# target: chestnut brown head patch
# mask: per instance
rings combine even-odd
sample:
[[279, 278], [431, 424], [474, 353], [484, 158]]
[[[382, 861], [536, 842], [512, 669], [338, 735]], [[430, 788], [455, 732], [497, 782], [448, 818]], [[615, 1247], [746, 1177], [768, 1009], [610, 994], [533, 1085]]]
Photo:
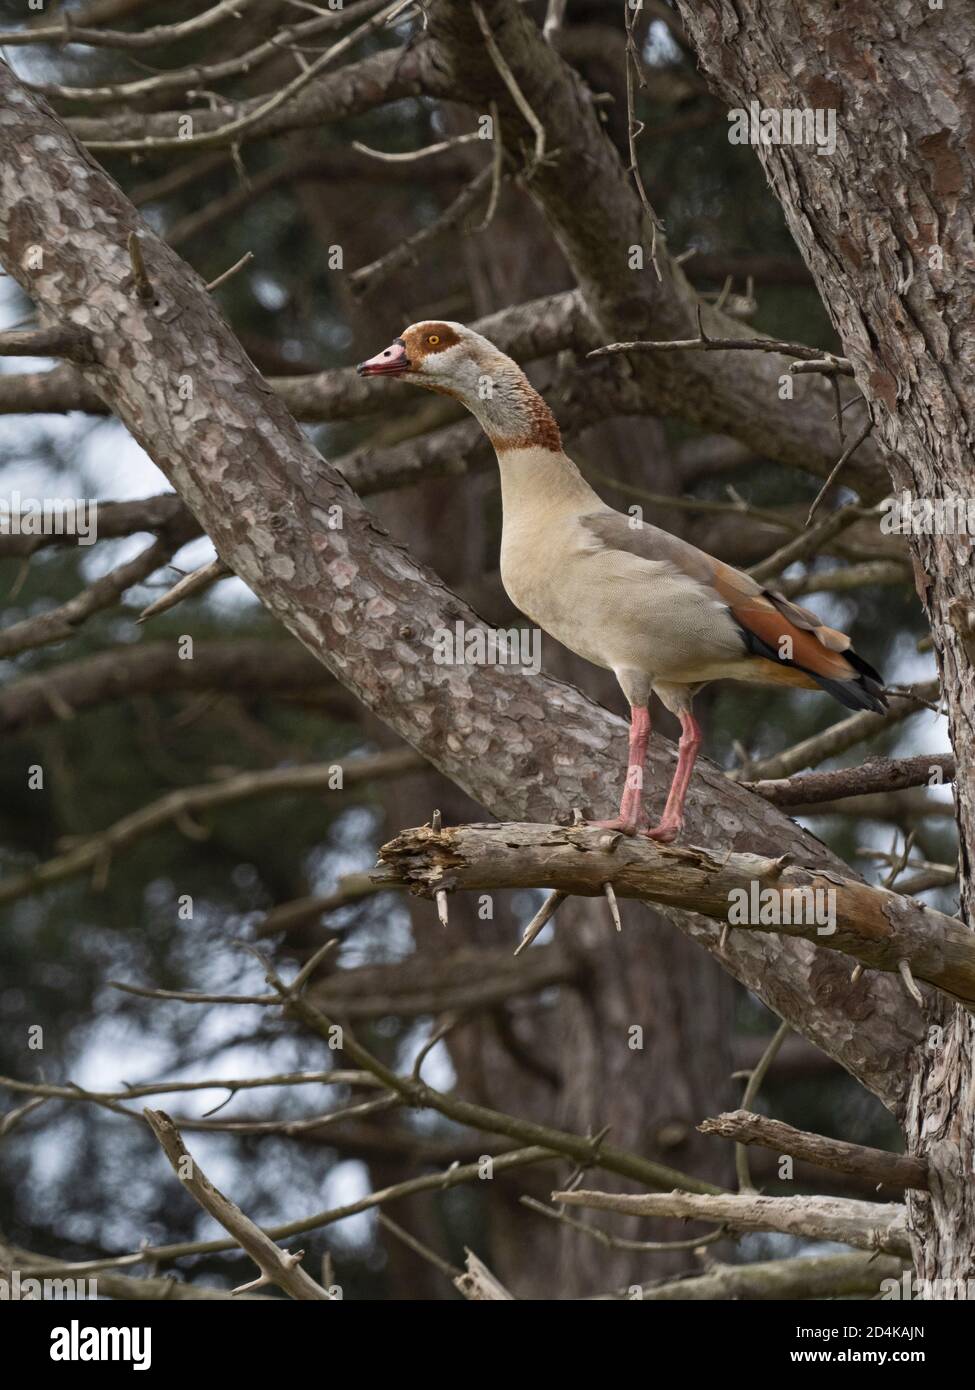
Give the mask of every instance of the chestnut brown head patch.
[[456, 331], [451, 325], [441, 322], [431, 321], [414, 325], [404, 333], [403, 338], [410, 362], [414, 365], [424, 358], [443, 351], [458, 344], [460, 340]]

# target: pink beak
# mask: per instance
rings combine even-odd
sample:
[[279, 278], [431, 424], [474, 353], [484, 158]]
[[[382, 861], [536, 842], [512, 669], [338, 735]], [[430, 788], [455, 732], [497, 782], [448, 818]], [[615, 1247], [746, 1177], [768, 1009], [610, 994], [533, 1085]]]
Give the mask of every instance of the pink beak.
[[400, 375], [409, 370], [410, 364], [406, 351], [405, 343], [398, 337], [388, 348], [356, 366], [359, 376]]

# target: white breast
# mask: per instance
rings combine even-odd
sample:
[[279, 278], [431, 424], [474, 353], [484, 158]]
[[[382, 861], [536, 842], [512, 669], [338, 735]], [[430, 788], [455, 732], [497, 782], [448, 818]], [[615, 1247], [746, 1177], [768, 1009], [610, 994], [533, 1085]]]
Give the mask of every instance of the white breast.
[[603, 507], [600, 500], [565, 456], [525, 449], [500, 455], [504, 517], [500, 563], [503, 586], [516, 607], [538, 626], [575, 653], [597, 665], [616, 671], [637, 670], [651, 677], [689, 683], [708, 678], [724, 663], [741, 660], [741, 637], [724, 604], [717, 602], [713, 590], [676, 569], [669, 560], [654, 560], [605, 546], [580, 524], [579, 517]]

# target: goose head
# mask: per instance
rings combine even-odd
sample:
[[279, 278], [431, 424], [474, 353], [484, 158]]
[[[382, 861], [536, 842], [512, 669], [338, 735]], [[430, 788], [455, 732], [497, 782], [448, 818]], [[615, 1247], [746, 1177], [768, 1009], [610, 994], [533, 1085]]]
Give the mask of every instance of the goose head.
[[358, 365], [357, 372], [364, 377], [395, 377], [459, 401], [477, 417], [497, 450], [537, 445], [549, 449], [561, 449], [560, 434], [550, 411], [529, 383], [522, 369], [485, 337], [463, 324], [449, 321], [423, 321], [411, 325], [385, 349]]
[[401, 377], [418, 386], [455, 397], [467, 404], [490, 386], [491, 379], [507, 366], [515, 366], [485, 338], [460, 323], [445, 321], [423, 321], [409, 326], [384, 350], [360, 364], [356, 370], [362, 376], [392, 376]]

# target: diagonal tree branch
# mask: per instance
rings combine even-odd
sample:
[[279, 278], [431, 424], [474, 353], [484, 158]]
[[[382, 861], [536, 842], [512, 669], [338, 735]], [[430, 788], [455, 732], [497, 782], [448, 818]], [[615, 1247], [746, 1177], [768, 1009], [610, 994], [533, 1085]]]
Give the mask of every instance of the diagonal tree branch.
[[[315, 77], [287, 103], [254, 118], [268, 103], [265, 95], [234, 103], [236, 115], [232, 125], [225, 111], [208, 109], [159, 111], [139, 116], [126, 112], [100, 118], [76, 117], [69, 119], [72, 132], [93, 149], [178, 148], [179, 131], [189, 115], [194, 135], [227, 149], [242, 139], [249, 140], [305, 129], [316, 129], [328, 122], [363, 113], [385, 103], [422, 95], [446, 96], [438, 64], [438, 51], [430, 42], [417, 43], [406, 54], [398, 48], [388, 49], [346, 66], [336, 72]], [[184, 141], [189, 156], [193, 141]]]
[[152, 47], [173, 42], [204, 31], [226, 20], [237, 18], [253, 0], [220, 0], [212, 6], [201, 13], [176, 23], [157, 25], [135, 31], [106, 29], [72, 24], [73, 15], [65, 14], [62, 23], [36, 27], [30, 26], [8, 31], [0, 31], [0, 46], [13, 46], [29, 44], [48, 44], [83, 43], [87, 45], [130, 49]]
[[[432, 657], [438, 634], [458, 621], [477, 626], [477, 616], [390, 539], [336, 471], [320, 457], [228, 330], [199, 278], [141, 220], [121, 192], [52, 115], [0, 67], [0, 118], [18, 137], [0, 143], [0, 174], [9, 195], [0, 208], [0, 260], [45, 313], [60, 321], [80, 315], [90, 329], [99, 361], [82, 372], [165, 473], [215, 543], [216, 551], [267, 606], [361, 701], [492, 813], [504, 818], [550, 822], [573, 807], [610, 804], [626, 751], [626, 727], [571, 687], [547, 677], [508, 667], [440, 665]], [[896, 982], [875, 976], [852, 987], [840, 959], [809, 944], [735, 932], [721, 959], [726, 968], [896, 1108], [902, 1102], [906, 1061], [921, 1037], [920, 1019]], [[792, 852], [798, 862], [850, 876], [843, 862], [768, 804], [730, 784], [717, 770], [703, 766], [688, 804], [688, 834], [719, 853], [732, 848], [772, 855]], [[127, 237], [138, 229], [155, 302], [131, 295]], [[647, 792], [661, 799], [672, 770], [673, 749], [655, 740], [647, 781]], [[677, 922], [690, 936], [708, 945], [715, 931], [705, 919], [682, 912]], [[79, 187], [99, 210], [91, 225], [77, 228], [76, 201]], [[49, 271], [39, 275], [27, 251], [40, 247]], [[59, 234], [65, 224], [76, 228], [69, 240]]]
[[231, 1201], [212, 1184], [187, 1151], [175, 1124], [165, 1112], [147, 1109], [143, 1111], [146, 1122], [165, 1153], [182, 1184], [204, 1210], [219, 1223], [263, 1271], [260, 1279], [243, 1287], [240, 1292], [248, 1291], [261, 1285], [274, 1284], [297, 1300], [314, 1301], [331, 1301], [331, 1295], [301, 1268], [302, 1251], [286, 1253]]
[[70, 639], [87, 619], [119, 602], [126, 590], [146, 580], [170, 559], [198, 530], [190, 517], [183, 513], [154, 541], [133, 559], [125, 562], [73, 596], [63, 604], [0, 630], [0, 659], [7, 659], [25, 651]]

